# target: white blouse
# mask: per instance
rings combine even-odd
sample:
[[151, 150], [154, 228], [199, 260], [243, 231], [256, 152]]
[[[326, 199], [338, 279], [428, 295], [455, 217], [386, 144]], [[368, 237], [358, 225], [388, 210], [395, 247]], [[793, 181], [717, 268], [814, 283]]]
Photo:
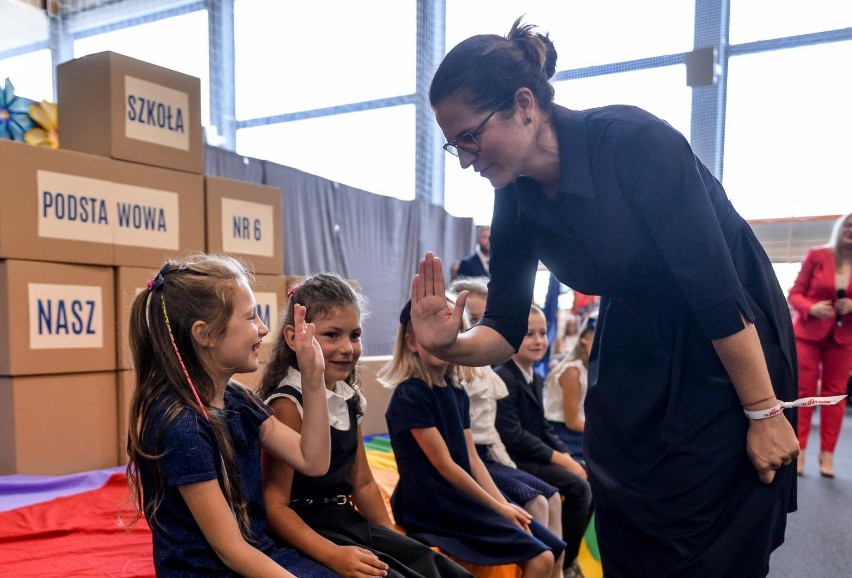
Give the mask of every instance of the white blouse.
[[578, 359], [564, 359], [550, 371], [545, 381], [544, 394], [544, 404], [545, 418], [550, 421], [565, 423], [563, 396], [563, 390], [559, 381], [566, 368], [573, 367], [579, 369], [580, 395], [578, 416], [585, 422], [584, 405], [587, 389], [587, 370], [582, 361]]
[[[340, 431], [346, 431], [350, 429], [349, 413], [346, 402], [355, 395], [355, 391], [350, 385], [343, 381], [338, 381], [333, 390], [326, 389], [330, 426]], [[291, 368], [278, 385], [288, 385], [302, 393], [301, 375], [298, 370]], [[301, 416], [303, 417], [303, 407], [294, 396], [284, 393], [275, 393], [265, 400], [268, 405], [275, 398], [283, 397], [290, 399], [295, 403]], [[359, 425], [368, 404], [362, 390], [359, 391], [358, 423]]]
[[501, 440], [495, 424], [498, 400], [508, 396], [508, 390], [504, 381], [490, 366], [481, 367], [483, 376], [464, 386], [470, 400], [470, 410], [471, 432], [475, 445], [488, 446], [488, 457], [494, 461], [512, 467], [517, 467], [509, 456]]

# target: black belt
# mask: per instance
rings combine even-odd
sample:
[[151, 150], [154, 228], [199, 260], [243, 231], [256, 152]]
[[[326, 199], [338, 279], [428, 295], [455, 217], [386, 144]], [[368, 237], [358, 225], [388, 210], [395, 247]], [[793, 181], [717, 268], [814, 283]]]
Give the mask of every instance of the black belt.
[[338, 496], [326, 497], [320, 497], [297, 499], [291, 499], [289, 503], [292, 506], [298, 506], [305, 505], [309, 506], [314, 505], [353, 505], [351, 497], [347, 495], [336, 495]]

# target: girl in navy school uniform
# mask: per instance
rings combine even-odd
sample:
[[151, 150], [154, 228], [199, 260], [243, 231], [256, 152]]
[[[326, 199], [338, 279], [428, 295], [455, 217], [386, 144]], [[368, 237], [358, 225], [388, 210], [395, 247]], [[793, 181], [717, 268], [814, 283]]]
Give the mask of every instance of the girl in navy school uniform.
[[334, 578], [338, 575], [288, 548], [276, 547], [267, 533], [260, 474], [260, 451], [262, 447], [304, 473], [319, 475], [329, 467], [328, 419], [325, 404], [322, 351], [314, 338], [314, 325], [305, 322], [305, 308], [296, 304], [293, 341], [303, 372], [305, 411], [302, 435], [273, 418], [270, 409], [249, 390], [230, 380], [233, 374], [258, 370], [258, 350], [268, 329], [257, 316], [255, 299], [250, 287], [251, 277], [239, 261], [227, 256], [195, 255], [179, 262], [169, 260], [131, 306], [130, 339], [136, 382], [129, 418], [127, 474], [133, 500], [152, 530], [154, 567], [158, 577], [245, 576]]
[[368, 465], [360, 425], [366, 406], [356, 369], [361, 352], [361, 320], [364, 308], [364, 298], [341, 278], [332, 274], [317, 274], [292, 289], [273, 357], [263, 376], [259, 392], [281, 421], [298, 431], [303, 427], [303, 401], [301, 361], [296, 355], [294, 303], [305, 304], [325, 361], [325, 391], [331, 429], [331, 466], [324, 476], [301, 475], [290, 465], [273, 457], [264, 460], [264, 491], [270, 526], [275, 535], [308, 556], [328, 566], [346, 578], [361, 578], [367, 576], [388, 576], [394, 578], [472, 578], [468, 572], [448, 558], [396, 530], [389, 516], [382, 496]]
[[508, 502], [497, 488], [477, 453], [470, 432], [469, 401], [466, 392], [452, 380], [453, 367], [422, 349], [410, 326], [410, 302], [402, 309], [393, 358], [378, 374], [383, 385], [395, 388], [386, 413], [387, 424], [400, 478], [390, 501], [395, 519], [412, 536], [461, 560], [480, 565], [497, 565], [515, 563], [521, 566], [525, 578], [556, 578], [562, 575], [561, 564], [557, 563], [566, 545], [519, 506]]

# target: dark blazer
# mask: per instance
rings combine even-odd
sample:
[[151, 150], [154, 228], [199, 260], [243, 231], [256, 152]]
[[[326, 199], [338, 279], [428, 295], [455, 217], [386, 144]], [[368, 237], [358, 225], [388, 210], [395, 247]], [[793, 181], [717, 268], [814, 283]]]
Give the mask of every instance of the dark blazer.
[[477, 253], [474, 253], [462, 259], [461, 259], [457, 273], [457, 277], [476, 277], [481, 276], [490, 277], [489, 273], [485, 269], [480, 258]]
[[[811, 342], [821, 341], [826, 338], [833, 332], [836, 341], [841, 344], [852, 345], [852, 314], [843, 315], [842, 325], [838, 328], [835, 318], [817, 318], [809, 315], [810, 308], [817, 302], [826, 300], [834, 302], [837, 298], [835, 283], [836, 263], [834, 253], [830, 248], [816, 248], [808, 251], [803, 261], [802, 266], [794, 284], [790, 290], [788, 300], [794, 311], [793, 325], [796, 338]], [[852, 278], [846, 290], [847, 296], [852, 295]]]
[[507, 385], [509, 396], [499, 400], [497, 406], [496, 427], [505, 446], [513, 461], [549, 464], [554, 451], [570, 453], [568, 449], [545, 418], [543, 403], [543, 379], [535, 373], [532, 384], [527, 384], [524, 376], [514, 361], [511, 360], [494, 369]]

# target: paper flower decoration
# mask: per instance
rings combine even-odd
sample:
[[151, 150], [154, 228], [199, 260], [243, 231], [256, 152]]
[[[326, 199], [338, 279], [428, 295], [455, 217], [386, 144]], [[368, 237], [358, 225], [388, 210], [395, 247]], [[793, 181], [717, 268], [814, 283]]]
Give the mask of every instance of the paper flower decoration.
[[8, 77], [5, 81], [5, 88], [0, 91], [0, 138], [17, 141], [23, 141], [24, 134], [33, 126], [33, 122], [29, 115], [30, 106], [34, 102], [28, 98], [19, 97], [14, 94], [14, 88]]
[[59, 147], [58, 128], [58, 109], [57, 105], [44, 100], [40, 103], [35, 103], [30, 105], [29, 110], [29, 116], [39, 125], [27, 131], [24, 135], [25, 142], [30, 145], [50, 147], [55, 149]]

